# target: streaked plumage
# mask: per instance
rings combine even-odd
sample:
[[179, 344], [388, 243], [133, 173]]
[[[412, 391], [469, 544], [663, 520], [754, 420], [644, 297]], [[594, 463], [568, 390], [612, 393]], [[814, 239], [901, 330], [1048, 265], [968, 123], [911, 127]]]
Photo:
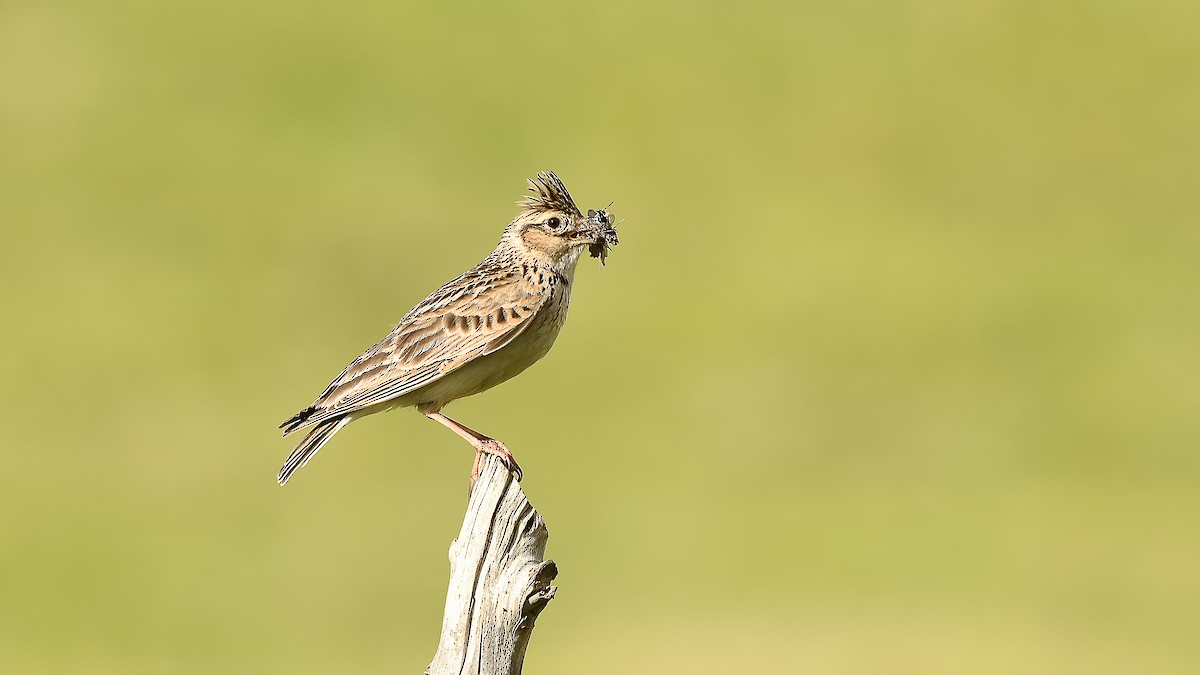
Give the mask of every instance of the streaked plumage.
[[281, 424], [285, 436], [297, 430], [313, 427], [285, 463], [277, 479], [282, 485], [349, 421], [392, 408], [413, 406], [470, 441], [480, 451], [504, 456], [520, 474], [505, 446], [440, 415], [440, 410], [453, 400], [479, 393], [517, 375], [549, 352], [565, 320], [577, 261], [585, 249], [600, 258], [617, 242], [615, 229], [606, 211], [591, 211], [584, 218], [557, 176], [547, 172], [530, 181], [532, 194], [518, 203], [523, 209], [505, 230], [497, 249], [475, 267], [443, 286], [407, 313], [385, 338], [354, 360], [311, 405]]

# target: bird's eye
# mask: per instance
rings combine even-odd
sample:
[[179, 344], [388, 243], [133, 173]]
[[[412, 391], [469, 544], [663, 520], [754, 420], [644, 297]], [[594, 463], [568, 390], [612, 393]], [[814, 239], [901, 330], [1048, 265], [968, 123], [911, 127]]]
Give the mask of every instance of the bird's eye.
[[557, 217], [552, 217], [545, 222], [547, 226], [553, 230], [557, 230], [561, 225], [562, 221]]

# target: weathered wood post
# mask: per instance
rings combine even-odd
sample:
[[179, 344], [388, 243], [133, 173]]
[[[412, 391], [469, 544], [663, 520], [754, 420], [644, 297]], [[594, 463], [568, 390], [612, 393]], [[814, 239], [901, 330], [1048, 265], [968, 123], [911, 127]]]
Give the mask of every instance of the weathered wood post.
[[521, 673], [525, 654], [537, 617], [558, 590], [550, 584], [558, 574], [554, 561], [543, 559], [548, 533], [540, 515], [529, 503], [520, 485], [496, 456], [485, 455], [479, 477], [469, 496], [466, 514], [459, 534], [450, 547], [450, 577], [439, 647], [425, 675], [517, 675]]

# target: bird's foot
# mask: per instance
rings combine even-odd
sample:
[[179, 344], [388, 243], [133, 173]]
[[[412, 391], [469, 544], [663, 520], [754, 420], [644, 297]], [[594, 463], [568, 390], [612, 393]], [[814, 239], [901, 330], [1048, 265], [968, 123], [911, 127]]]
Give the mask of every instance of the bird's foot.
[[473, 465], [471, 482], [472, 486], [478, 478], [484, 454], [491, 454], [500, 458], [514, 475], [519, 483], [523, 477], [523, 472], [512, 454], [502, 442], [488, 438], [478, 440], [475, 446], [477, 451]]

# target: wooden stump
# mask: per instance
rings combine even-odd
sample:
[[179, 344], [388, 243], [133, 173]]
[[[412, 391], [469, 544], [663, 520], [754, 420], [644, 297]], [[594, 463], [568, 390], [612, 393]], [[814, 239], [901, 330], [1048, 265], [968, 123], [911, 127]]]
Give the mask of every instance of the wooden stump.
[[459, 534], [450, 547], [451, 572], [439, 647], [425, 675], [516, 675], [522, 672], [524, 657], [535, 621], [558, 589], [550, 584], [557, 576], [557, 567], [553, 561], [543, 559], [548, 533], [540, 515], [529, 503], [520, 485], [497, 457], [488, 455], [483, 459], [479, 477], [470, 494], [465, 518]]

